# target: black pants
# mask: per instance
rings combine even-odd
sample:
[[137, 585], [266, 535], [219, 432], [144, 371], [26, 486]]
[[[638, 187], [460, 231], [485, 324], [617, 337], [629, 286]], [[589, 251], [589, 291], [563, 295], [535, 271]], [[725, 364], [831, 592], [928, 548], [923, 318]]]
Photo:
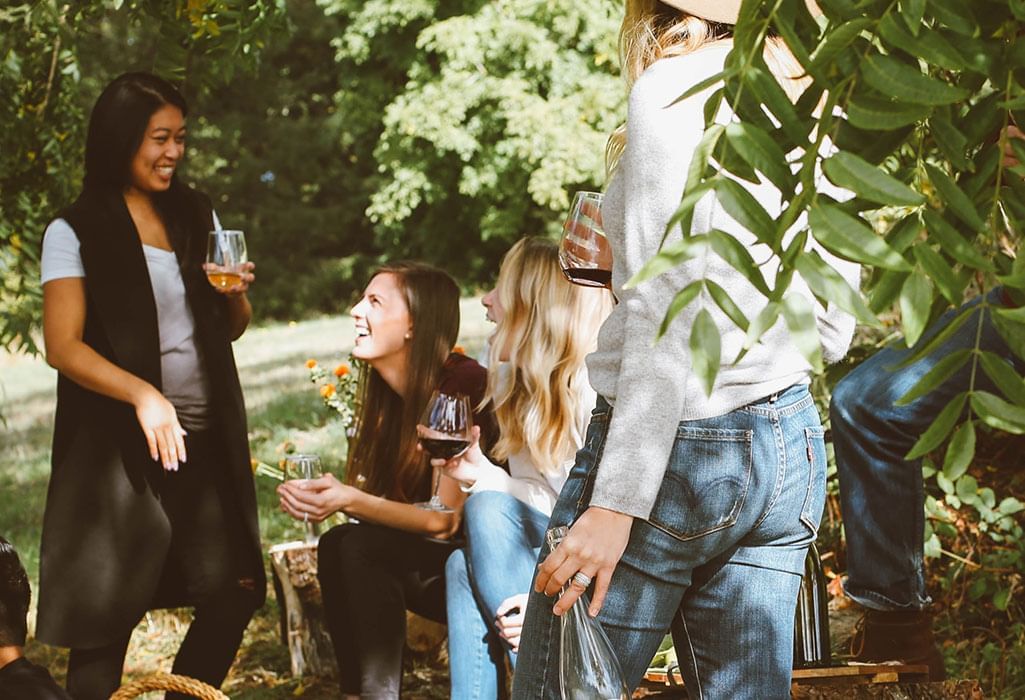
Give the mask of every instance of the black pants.
[[[171, 524], [171, 542], [154, 607], [163, 607], [168, 600], [184, 601], [194, 607], [194, 618], [175, 658], [172, 672], [192, 677], [217, 687], [222, 683], [236, 655], [244, 631], [257, 607], [262, 592], [255, 590], [256, 572], [248, 571], [246, 542], [240, 512], [231, 493], [221, 448], [212, 432], [190, 434], [186, 439], [188, 462], [181, 465], [178, 472], [164, 473], [159, 488], [161, 503]], [[68, 662], [67, 689], [75, 700], [105, 700], [119, 687], [131, 630], [127, 630], [125, 636], [104, 647], [88, 649], [72, 649]], [[169, 698], [188, 697], [168, 693]]]
[[438, 622], [445, 622], [444, 566], [455, 545], [429, 541], [422, 536], [372, 524], [348, 524], [335, 527], [321, 537], [318, 550], [318, 568], [327, 625], [334, 645], [342, 694], [356, 695], [375, 700], [394, 699], [400, 696], [407, 609]]

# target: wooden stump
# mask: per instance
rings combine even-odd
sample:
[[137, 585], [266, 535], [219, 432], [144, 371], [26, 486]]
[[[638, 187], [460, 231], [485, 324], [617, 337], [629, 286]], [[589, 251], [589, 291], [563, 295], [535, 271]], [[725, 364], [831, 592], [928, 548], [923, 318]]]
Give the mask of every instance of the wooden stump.
[[289, 650], [292, 674], [296, 677], [307, 675], [332, 675], [337, 672], [332, 643], [323, 623], [323, 607], [317, 575], [317, 544], [297, 541], [272, 546], [269, 551], [273, 572], [274, 584], [282, 617], [282, 638]]

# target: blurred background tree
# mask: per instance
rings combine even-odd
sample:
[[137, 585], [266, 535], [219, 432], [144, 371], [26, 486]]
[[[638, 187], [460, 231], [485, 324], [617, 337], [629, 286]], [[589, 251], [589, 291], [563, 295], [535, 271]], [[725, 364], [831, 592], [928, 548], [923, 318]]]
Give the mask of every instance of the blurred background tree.
[[225, 224], [246, 230], [260, 279], [251, 294], [260, 318], [288, 318], [344, 310], [374, 263], [407, 256], [441, 264], [469, 288], [492, 280], [502, 254], [514, 240], [527, 233], [555, 233], [573, 190], [601, 188], [604, 140], [624, 114], [624, 94], [617, 75], [615, 6], [605, 0], [536, 2], [532, 0], [473, 1], [235, 0], [128, 0], [67, 4], [52, 1], [14, 5], [0, 10], [0, 114], [6, 127], [0, 137], [0, 345], [34, 352], [42, 296], [38, 284], [38, 256], [44, 226], [79, 191], [87, 113], [103, 85], [124, 70], [150, 70], [179, 83], [189, 101], [189, 150], [182, 176], [211, 195]]

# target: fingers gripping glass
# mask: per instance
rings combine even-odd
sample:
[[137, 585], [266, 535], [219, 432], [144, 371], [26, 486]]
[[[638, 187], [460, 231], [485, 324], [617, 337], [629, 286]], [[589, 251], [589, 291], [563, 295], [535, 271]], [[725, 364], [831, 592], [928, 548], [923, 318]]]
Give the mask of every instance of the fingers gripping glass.
[[[449, 460], [460, 455], [470, 446], [473, 421], [469, 398], [461, 394], [451, 395], [435, 391], [432, 395], [417, 427], [419, 441], [424, 450], [433, 458]], [[441, 500], [438, 493], [440, 482], [440, 471], [436, 471], [434, 475], [432, 495], [430, 501], [414, 504], [426, 510], [445, 512], [453, 512]]]
[[[318, 478], [323, 475], [321, 461], [318, 455], [312, 454], [293, 454], [287, 456], [285, 460], [284, 476], [285, 480], [300, 480], [304, 481]], [[315, 541], [319, 533], [317, 525], [309, 522], [309, 513], [304, 513], [303, 521], [307, 531], [306, 535], [307, 541]]]
[[206, 262], [206, 271], [208, 280], [213, 287], [221, 289], [229, 289], [241, 283], [244, 266], [248, 259], [244, 232], [239, 230], [226, 230], [220, 229], [209, 232]]
[[570, 213], [565, 222], [563, 235], [560, 244], [559, 260], [562, 270], [569, 281], [583, 286], [611, 288], [612, 252], [604, 232], [601, 211], [603, 194], [594, 192], [576, 192]]

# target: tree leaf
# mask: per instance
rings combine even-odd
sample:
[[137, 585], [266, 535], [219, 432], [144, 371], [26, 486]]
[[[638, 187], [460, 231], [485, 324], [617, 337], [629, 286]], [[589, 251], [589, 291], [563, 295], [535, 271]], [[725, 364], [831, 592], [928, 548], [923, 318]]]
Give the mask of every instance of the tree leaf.
[[906, 279], [900, 293], [900, 303], [902, 323], [907, 344], [912, 347], [918, 341], [925, 329], [929, 318], [933, 297], [933, 286], [928, 277], [915, 269]]
[[924, 74], [907, 64], [890, 57], [879, 54], [873, 54], [866, 57], [861, 65], [861, 72], [866, 84], [883, 94], [904, 102], [925, 105], [944, 105], [963, 101], [969, 96], [968, 91]]
[[929, 122], [931, 129], [931, 134], [939, 147], [956, 168], [965, 171], [974, 171], [975, 165], [965, 154], [967, 147], [967, 140], [963, 133], [955, 127], [946, 116], [934, 113]]
[[963, 57], [938, 31], [928, 31], [917, 36], [911, 34], [893, 14], [886, 14], [879, 23], [879, 31], [884, 40], [892, 47], [903, 51], [911, 56], [923, 59], [932, 65], [954, 71], [963, 70], [968, 67]]
[[771, 292], [761, 271], [754, 261], [747, 247], [742, 244], [732, 235], [719, 230], [714, 230], [708, 233], [712, 250], [741, 274], [766, 297], [770, 296]]
[[940, 254], [935, 251], [926, 243], [921, 243], [912, 249], [915, 259], [927, 275], [943, 295], [951, 304], [956, 306], [960, 305], [963, 299], [964, 284], [958, 277]]
[[887, 131], [924, 121], [931, 113], [931, 107], [917, 104], [911, 104], [897, 100], [889, 100], [866, 96], [858, 96], [848, 104], [847, 117], [850, 124], [861, 129], [873, 131]]
[[755, 126], [738, 122], [727, 125], [725, 134], [734, 150], [750, 165], [761, 173], [778, 188], [785, 198], [790, 197], [794, 190], [795, 177], [787, 165], [786, 156], [773, 139], [761, 129]]
[[811, 57], [812, 62], [808, 69], [809, 73], [816, 74], [822, 73], [847, 46], [874, 22], [867, 17], [860, 17], [843, 23], [828, 33], [813, 53]]
[[816, 239], [831, 251], [849, 260], [893, 270], [909, 270], [910, 266], [903, 257], [887, 245], [887, 243], [862, 221], [853, 217], [835, 206], [816, 201], [811, 207], [809, 215], [809, 223]]
[[958, 479], [956, 483], [955, 492], [960, 499], [966, 503], [972, 503], [977, 499], [978, 485], [977, 480], [969, 474], [965, 474]]
[[776, 302], [770, 302], [762, 309], [749, 326], [742, 351], [734, 361], [739, 361], [747, 351], [756, 344], [763, 334], [773, 326], [777, 321], [781, 312], [780, 304]]
[[705, 235], [697, 235], [682, 238], [665, 244], [656, 255], [646, 261], [642, 268], [623, 287], [627, 289], [633, 288], [699, 255], [707, 249], [709, 238]]
[[960, 416], [966, 404], [967, 393], [962, 392], [953, 397], [933, 421], [929, 427], [919, 438], [905, 457], [906, 460], [914, 460], [937, 448], [947, 437]]
[[924, 196], [856, 155], [845, 151], [840, 151], [823, 162], [823, 170], [832, 182], [840, 187], [848, 189], [865, 199], [885, 205], [910, 206], [917, 206], [925, 202]]
[[929, 5], [932, 14], [943, 24], [966, 37], [975, 37], [978, 33], [978, 26], [969, 5], [959, 0], [930, 0]]
[[1017, 406], [1006, 401], [989, 392], [977, 391], [972, 393], [971, 402], [972, 408], [981, 420], [992, 427], [1013, 434], [1025, 434], [1025, 408]]
[[963, 349], [954, 352], [942, 358], [927, 372], [920, 378], [910, 390], [893, 403], [897, 406], [904, 406], [909, 404], [932, 391], [951, 378], [971, 357], [971, 350]]
[[721, 178], [716, 180], [714, 187], [719, 201], [728, 214], [765, 244], [773, 246], [775, 242], [775, 225], [773, 220], [760, 203], [747, 189], [737, 182], [729, 178]]
[[976, 310], [975, 308], [964, 308], [937, 333], [929, 338], [927, 342], [919, 344], [910, 355], [897, 366], [906, 367], [916, 362], [925, 356], [933, 353], [964, 325]]
[[918, 36], [925, 10], [926, 4], [926, 0], [901, 0], [900, 5], [900, 10], [903, 17], [912, 34]]
[[701, 280], [696, 280], [685, 287], [676, 294], [668, 307], [655, 339], [656, 342], [664, 336], [670, 325], [678, 314], [697, 297], [701, 290], [703, 285]]
[[931, 238], [937, 241], [944, 250], [956, 260], [973, 268], [993, 272], [994, 268], [992, 263], [984, 257], [963, 238], [952, 225], [947, 222], [938, 214], [931, 210], [925, 210], [922, 215]]
[[820, 338], [818, 333], [815, 315], [809, 299], [801, 294], [789, 294], [784, 298], [782, 312], [792, 340], [802, 354], [816, 372], [822, 372], [823, 364]]
[[1025, 360], [1025, 307], [1015, 309], [993, 309], [992, 320], [999, 333], [1013, 352], [1018, 356]]
[[721, 340], [715, 323], [707, 309], [701, 309], [694, 320], [689, 341], [690, 346], [692, 367], [700, 382], [707, 396], [711, 395], [721, 362]]
[[667, 106], [671, 106], [688, 99], [727, 79], [732, 77], [737, 73], [737, 69], [728, 68], [697, 83], [689, 88]]
[[978, 212], [968, 197], [948, 175], [936, 167], [926, 163], [925, 168], [931, 181], [943, 199], [948, 209], [952, 211], [975, 232], [982, 230], [985, 226], [983, 219], [979, 216]]
[[881, 270], [878, 278], [869, 291], [869, 308], [874, 314], [878, 314], [891, 307], [897, 299], [904, 282], [909, 273], [890, 270]]
[[746, 316], [727, 291], [710, 279], [705, 279], [705, 287], [717, 305], [733, 322], [737, 327], [746, 332], [750, 323]]
[[943, 467], [943, 474], [953, 482], [964, 474], [974, 457], [976, 446], [976, 436], [973, 422], [968, 420], [956, 429], [946, 451]]
[[846, 280], [834, 268], [824, 261], [817, 252], [813, 250], [797, 257], [795, 267], [809, 288], [816, 297], [831, 302], [841, 309], [855, 316], [859, 322], [870, 326], [879, 327], [881, 323], [866, 305], [861, 295], [848, 284]]
[[1020, 406], [1025, 407], [1025, 381], [1005, 358], [990, 351], [980, 351], [980, 363], [985, 373], [1008, 399]]
[[751, 90], [758, 99], [779, 121], [781, 130], [797, 145], [807, 144], [811, 125], [802, 120], [798, 114], [794, 105], [775, 77], [766, 69], [752, 66], [742, 74], [742, 78], [750, 83]]

